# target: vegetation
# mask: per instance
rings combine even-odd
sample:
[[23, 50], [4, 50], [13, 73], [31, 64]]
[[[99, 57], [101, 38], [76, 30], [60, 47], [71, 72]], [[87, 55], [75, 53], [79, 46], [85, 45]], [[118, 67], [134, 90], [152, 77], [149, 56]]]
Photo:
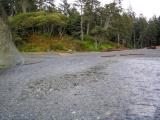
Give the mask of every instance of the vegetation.
[[14, 38], [15, 43], [21, 51], [55, 51], [59, 50], [66, 51], [70, 50], [77, 51], [86, 51], [91, 50], [95, 51], [107, 49], [112, 48], [124, 47], [135, 48], [141, 48], [160, 44], [160, 17], [153, 16], [149, 21], [142, 15], [137, 18], [131, 8], [126, 11], [122, 8], [121, 4], [121, 0], [115, 0], [112, 3], [102, 6], [98, 0], [76, 0], [74, 5], [69, 4], [67, 0], [62, 0], [61, 4], [57, 8], [53, 0], [0, 0], [0, 5], [4, 8], [0, 12], [9, 18], [8, 20], [11, 27]]
[[99, 48], [95, 48], [94, 42], [89, 38], [86, 36], [85, 35], [84, 41], [76, 40], [72, 37], [67, 36], [63, 36], [63, 39], [60, 39], [59, 36], [55, 37], [50, 37], [43, 35], [33, 35], [27, 38], [28, 41], [24, 44], [17, 47], [22, 51], [25, 52], [25, 51], [30, 52], [37, 52], [42, 51], [46, 52], [51, 51], [67, 51], [71, 52], [78, 51], [96, 51], [105, 49], [109, 49], [119, 47], [114, 43], [110, 42], [101, 44], [97, 47]]

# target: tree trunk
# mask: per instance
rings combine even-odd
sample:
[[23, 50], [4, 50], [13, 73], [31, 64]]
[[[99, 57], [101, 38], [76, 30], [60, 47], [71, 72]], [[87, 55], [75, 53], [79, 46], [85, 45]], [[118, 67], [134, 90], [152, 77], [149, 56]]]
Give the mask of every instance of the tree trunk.
[[42, 10], [43, 10], [43, 0], [40, 0], [39, 3], [39, 9]]
[[22, 9], [22, 12], [25, 13], [27, 12], [27, 6], [28, 2], [27, 4], [28, 1], [26, 0], [22, 0], [22, 7], [21, 5]]
[[81, 2], [81, 38], [82, 42], [84, 39], [83, 26], [83, 6]]
[[123, 48], [125, 45], [125, 40], [123, 38]]
[[105, 26], [104, 24], [104, 29], [107, 30], [109, 26], [111, 14], [107, 19], [106, 17]]
[[136, 48], [136, 38], [135, 29], [134, 32], [134, 48]]
[[101, 17], [101, 21], [100, 26], [103, 27], [103, 19]]
[[98, 47], [98, 42], [96, 37], [95, 39], [95, 48], [97, 51]]
[[62, 33], [62, 28], [60, 26], [59, 31], [59, 35], [61, 40], [62, 39], [63, 31]]
[[120, 37], [118, 33], [117, 38], [118, 42], [118, 46], [120, 46]]
[[89, 35], [90, 25], [90, 23], [88, 23], [87, 26], [87, 35]]
[[54, 27], [52, 23], [51, 28], [51, 35], [49, 36], [52, 36], [54, 31]]
[[143, 48], [143, 44], [144, 42], [142, 38], [141, 44], [141, 48]]
[[22, 7], [22, 12], [25, 13], [27, 12], [27, 9], [24, 7]]

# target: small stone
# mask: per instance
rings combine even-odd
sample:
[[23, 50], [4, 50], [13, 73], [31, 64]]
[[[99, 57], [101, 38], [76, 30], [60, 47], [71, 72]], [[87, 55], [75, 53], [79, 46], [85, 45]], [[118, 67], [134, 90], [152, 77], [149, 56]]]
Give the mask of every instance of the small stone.
[[74, 111], [72, 111], [72, 114], [76, 114], [76, 112]]
[[48, 90], [51, 92], [54, 90], [52, 89]]
[[110, 116], [112, 113], [109, 111], [108, 110], [105, 114], [106, 116]]
[[99, 118], [101, 117], [97, 117], [97, 120], [101, 119]]
[[79, 86], [79, 83], [73, 83], [74, 86]]

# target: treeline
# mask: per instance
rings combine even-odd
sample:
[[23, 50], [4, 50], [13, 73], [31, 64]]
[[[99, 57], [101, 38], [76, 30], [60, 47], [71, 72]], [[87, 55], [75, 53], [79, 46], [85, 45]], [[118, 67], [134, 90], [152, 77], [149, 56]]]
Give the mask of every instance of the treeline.
[[[2, 6], [7, 16], [9, 16], [9, 22], [13, 30], [16, 31], [16, 35], [23, 38], [30, 34], [46, 34], [49, 36], [58, 36], [62, 38], [64, 35], [68, 35], [83, 41], [87, 39], [92, 39], [95, 44], [95, 47], [104, 42], [111, 41], [117, 43], [118, 46], [122, 45], [125, 47], [137, 48], [141, 48], [149, 46], [158, 45], [160, 44], [160, 17], [153, 16], [149, 21], [142, 15], [137, 17], [132, 9], [124, 10], [121, 5], [121, 0], [115, 0], [109, 4], [101, 5], [100, 1], [96, 0], [76, 0], [73, 4], [69, 4], [67, 0], [62, 0], [58, 7], [55, 4], [54, 0], [0, 0], [0, 6]], [[18, 42], [22, 42], [24, 40], [17, 40]]]

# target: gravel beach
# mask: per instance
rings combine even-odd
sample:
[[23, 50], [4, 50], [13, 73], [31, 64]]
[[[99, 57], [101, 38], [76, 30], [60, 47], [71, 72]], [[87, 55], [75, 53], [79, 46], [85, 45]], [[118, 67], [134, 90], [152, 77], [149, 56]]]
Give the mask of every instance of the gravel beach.
[[25, 59], [25, 64], [10, 68], [0, 69], [0, 120], [160, 120], [160, 49], [153, 50], [145, 49], [138, 50], [130, 50], [110, 52], [95, 52], [77, 53], [60, 55], [48, 53], [49, 54], [28, 54], [30, 53], [23, 54]]

